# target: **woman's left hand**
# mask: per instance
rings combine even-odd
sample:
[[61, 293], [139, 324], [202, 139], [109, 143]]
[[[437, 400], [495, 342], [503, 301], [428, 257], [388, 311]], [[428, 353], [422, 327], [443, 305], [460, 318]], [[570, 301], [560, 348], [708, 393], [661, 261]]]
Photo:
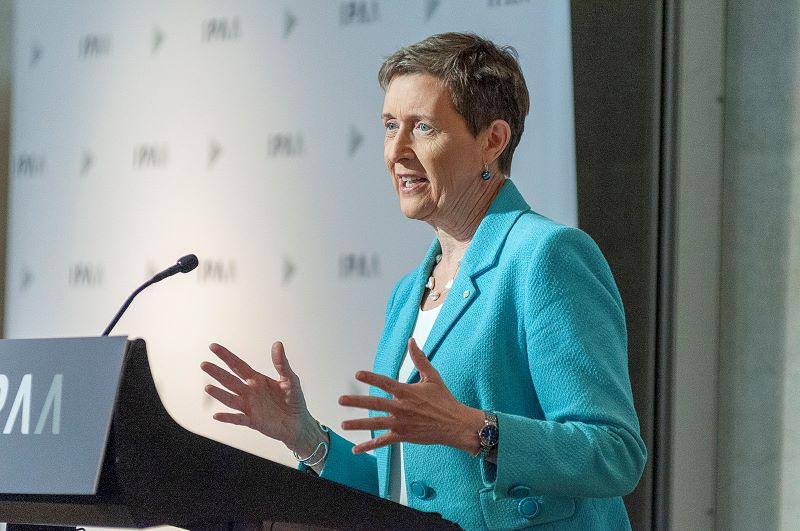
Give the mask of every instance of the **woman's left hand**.
[[390, 394], [392, 398], [357, 395], [344, 395], [339, 398], [340, 405], [385, 412], [389, 415], [343, 421], [342, 426], [343, 430], [388, 430], [380, 436], [355, 446], [352, 453], [361, 453], [398, 442], [408, 442], [420, 444], [442, 444], [460, 449], [474, 455], [480, 446], [477, 433], [484, 424], [484, 413], [480, 410], [469, 407], [456, 400], [447, 388], [440, 375], [414, 341], [410, 339], [408, 343], [408, 352], [420, 375], [420, 381], [412, 384], [406, 384], [385, 376], [366, 371], [359, 371], [356, 375], [357, 380], [381, 389]]

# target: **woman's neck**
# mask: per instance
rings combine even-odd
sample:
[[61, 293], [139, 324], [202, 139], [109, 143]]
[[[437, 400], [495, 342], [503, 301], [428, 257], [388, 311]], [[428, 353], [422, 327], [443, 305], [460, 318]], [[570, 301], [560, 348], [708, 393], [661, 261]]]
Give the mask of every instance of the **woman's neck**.
[[442, 229], [437, 230], [437, 236], [442, 249], [442, 261], [446, 263], [456, 262], [462, 258], [466, 251], [471, 241], [474, 232], [467, 237], [455, 237]]
[[434, 227], [442, 250], [442, 260], [449, 263], [460, 260], [466, 251], [476, 231], [504, 182], [498, 179], [496, 185], [484, 189], [477, 201], [472, 201], [470, 207], [462, 209], [459, 215], [451, 215], [448, 220]]

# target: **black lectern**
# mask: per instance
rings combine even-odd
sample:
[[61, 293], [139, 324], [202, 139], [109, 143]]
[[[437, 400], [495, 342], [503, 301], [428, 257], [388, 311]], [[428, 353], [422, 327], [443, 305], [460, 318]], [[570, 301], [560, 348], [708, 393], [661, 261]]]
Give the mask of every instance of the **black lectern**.
[[[420, 512], [255, 456], [190, 432], [176, 423], [162, 405], [153, 381], [143, 340], [129, 341], [122, 366], [120, 382], [96, 492], [90, 495], [0, 494], [0, 522], [54, 525], [86, 525], [132, 527], [170, 525], [191, 529], [230, 529], [237, 528], [282, 529], [459, 529], [456, 525], [435, 514]], [[6, 451], [0, 450], [0, 459], [13, 459]]]

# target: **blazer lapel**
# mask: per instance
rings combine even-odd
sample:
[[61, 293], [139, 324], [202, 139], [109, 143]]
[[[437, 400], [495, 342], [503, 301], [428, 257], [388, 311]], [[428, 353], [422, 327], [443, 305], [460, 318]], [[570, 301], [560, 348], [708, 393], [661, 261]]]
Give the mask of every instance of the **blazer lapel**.
[[[411, 287], [407, 292], [405, 300], [396, 301], [394, 305], [400, 305], [397, 318], [388, 333], [386, 342], [378, 353], [379, 357], [376, 361], [376, 372], [389, 376], [394, 379], [398, 378], [399, 370], [406, 353], [408, 340], [411, 336], [418, 314], [418, 310], [424, 287], [437, 255], [442, 252], [438, 240], [434, 240], [421, 264], [412, 275], [412, 282]], [[393, 447], [376, 448], [377, 468], [380, 497], [389, 498], [391, 458]], [[389, 398], [389, 394], [378, 388], [371, 386], [369, 394]], [[373, 438], [384, 431], [373, 432]]]
[[419, 267], [415, 270], [413, 283], [406, 300], [397, 302], [401, 305], [389, 343], [386, 347], [386, 374], [396, 380], [407, 350], [407, 343], [412, 334], [417, 319], [421, 298], [429, 275], [433, 268], [436, 257], [442, 252], [439, 242], [435, 239], [430, 246], [428, 251]]
[[[511, 181], [507, 179], [478, 228], [463, 258], [457, 275], [433, 327], [422, 349], [429, 360], [433, 358], [442, 341], [463, 313], [480, 295], [476, 280], [479, 275], [495, 265], [508, 233], [521, 214], [531, 209]], [[409, 383], [419, 380], [418, 372], [415, 368], [408, 380]], [[421, 289], [413, 304], [418, 305], [422, 293]], [[425, 271], [431, 271], [432, 264], [425, 260], [429, 268]], [[408, 329], [407, 339], [414, 330]], [[401, 355], [397, 368], [403, 359]], [[441, 248], [436, 240], [436, 247]]]
[[[459, 271], [430, 334], [423, 347], [428, 359], [432, 359], [443, 339], [461, 315], [480, 294], [476, 281], [477, 277], [495, 264], [509, 231], [519, 216], [530, 208], [510, 180], [506, 180], [478, 229], [463, 258]], [[407, 349], [407, 342], [413, 332], [425, 284], [433, 268], [436, 256], [442, 252], [438, 240], [434, 239], [424, 259], [413, 275], [412, 285], [404, 300], [394, 303], [400, 305], [397, 319], [388, 332], [387, 341], [379, 351], [379, 357], [376, 361], [376, 371], [396, 379]], [[392, 447], [376, 449], [378, 479], [381, 497], [389, 498], [389, 478]], [[419, 379], [418, 372], [415, 368], [408, 380], [409, 384]], [[376, 388], [371, 388], [371, 395], [388, 396], [384, 392]]]

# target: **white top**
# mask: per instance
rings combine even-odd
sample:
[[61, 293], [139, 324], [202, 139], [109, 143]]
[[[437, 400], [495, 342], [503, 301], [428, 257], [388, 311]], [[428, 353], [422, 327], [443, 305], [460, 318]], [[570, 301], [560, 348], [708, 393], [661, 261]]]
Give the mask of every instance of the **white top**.
[[[391, 454], [390, 477], [390, 499], [404, 505], [408, 505], [406, 486], [406, 479], [404, 470], [402, 444], [397, 442], [393, 447]], [[418, 346], [422, 349], [440, 312], [442, 305], [427, 311], [419, 310], [414, 330], [412, 335]], [[411, 358], [406, 351], [398, 376], [398, 381], [406, 383], [415, 368]]]

